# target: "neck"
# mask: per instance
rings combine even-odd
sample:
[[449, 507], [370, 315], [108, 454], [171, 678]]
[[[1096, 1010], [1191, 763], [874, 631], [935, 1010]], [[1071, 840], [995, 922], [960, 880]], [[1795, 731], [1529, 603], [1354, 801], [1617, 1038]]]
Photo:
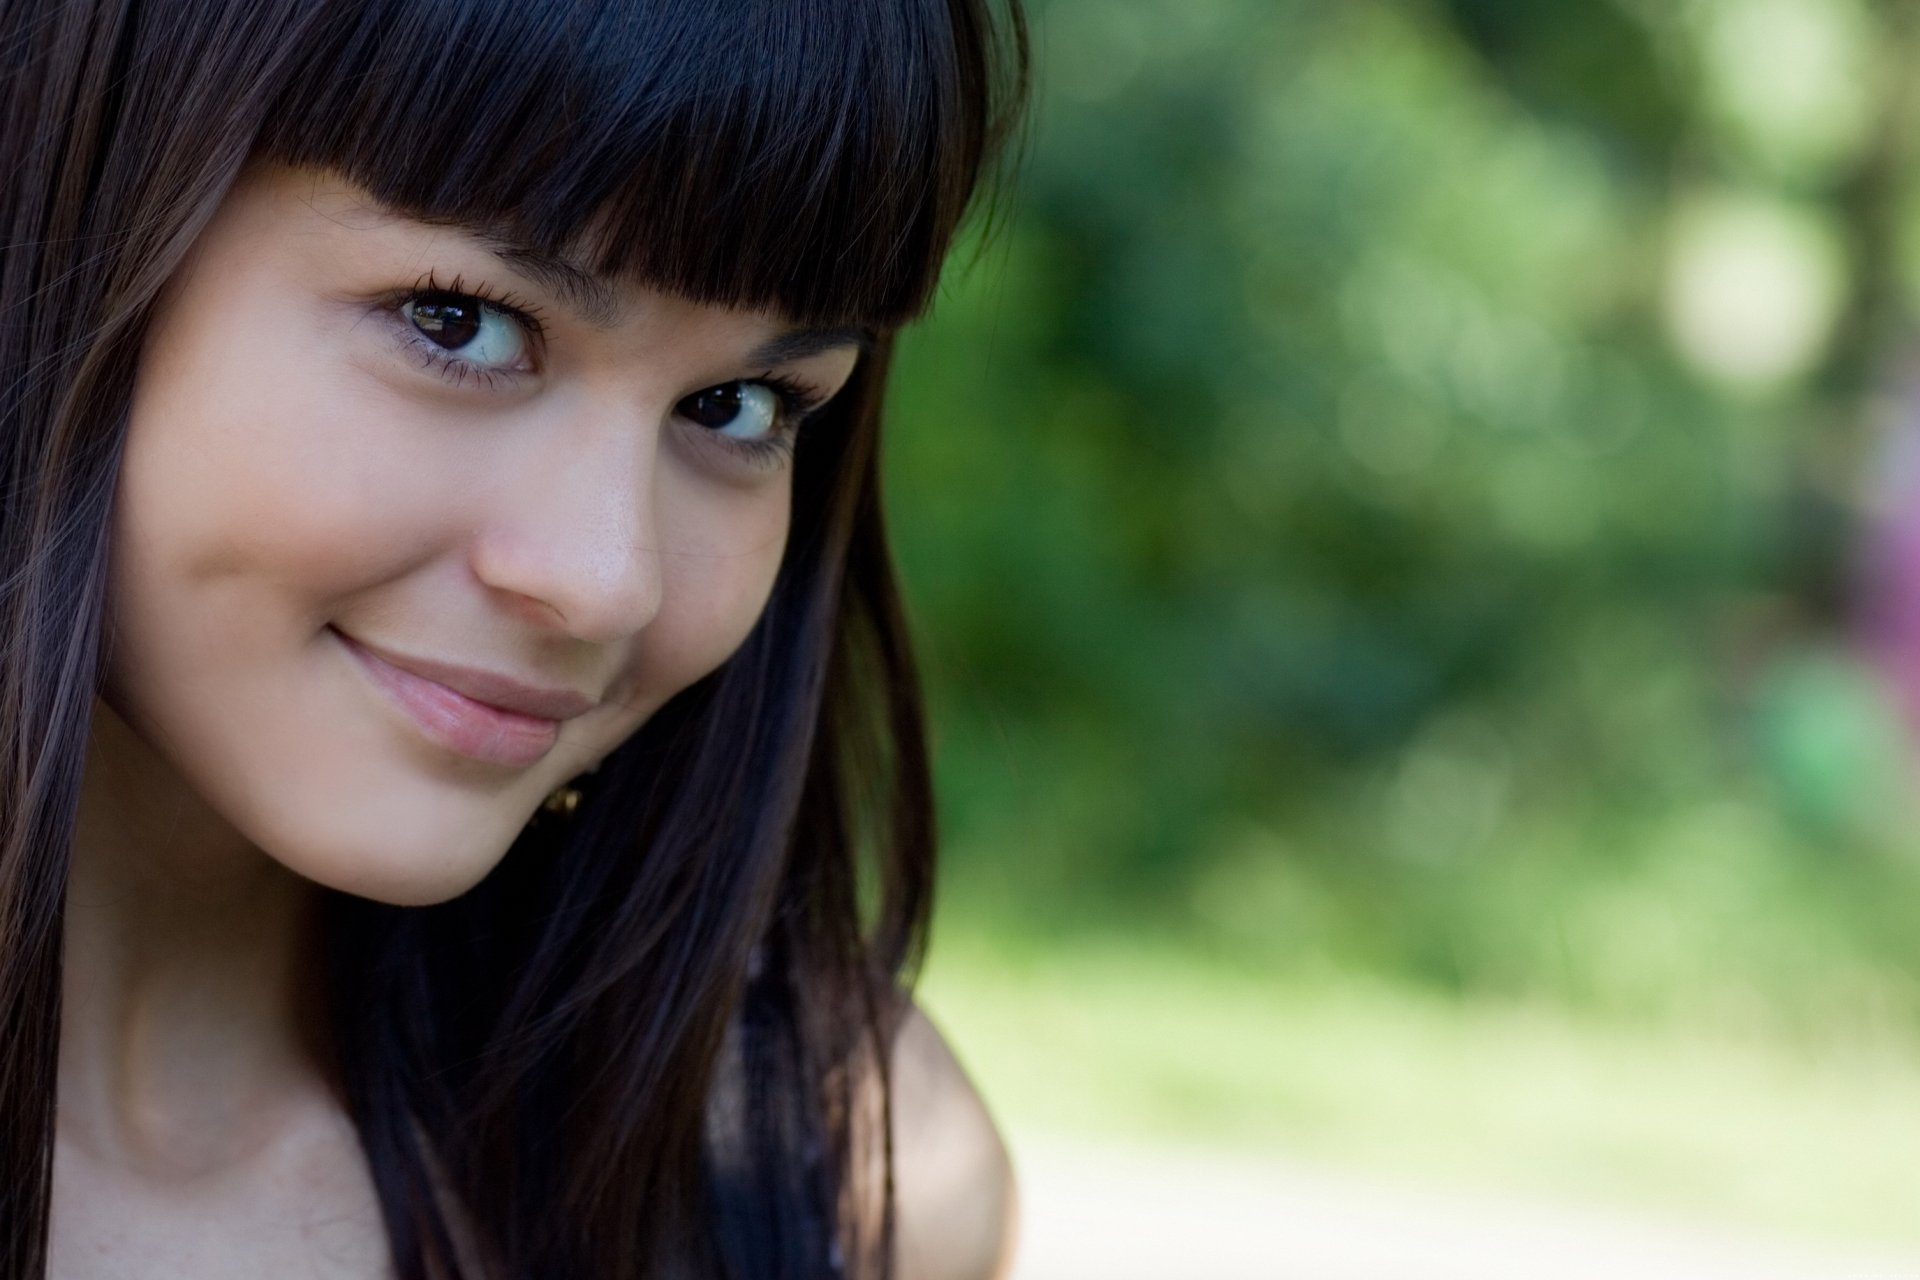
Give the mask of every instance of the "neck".
[[257, 850], [217, 814], [114, 711], [97, 703], [71, 864], [67, 910], [59, 1083], [59, 1137], [95, 1159], [162, 1176], [179, 1176], [238, 1165], [273, 1141], [285, 1117], [324, 1086], [317, 1043], [317, 889]]

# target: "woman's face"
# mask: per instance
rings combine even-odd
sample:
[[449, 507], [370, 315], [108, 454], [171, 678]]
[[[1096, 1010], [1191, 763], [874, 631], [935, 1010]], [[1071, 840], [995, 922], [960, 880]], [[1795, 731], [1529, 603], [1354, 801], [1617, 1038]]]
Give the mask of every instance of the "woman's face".
[[238, 836], [308, 879], [385, 902], [424, 903], [459, 894], [491, 869], [547, 794], [599, 761], [673, 695], [724, 661], [761, 613], [781, 557], [789, 519], [788, 433], [797, 417], [841, 388], [858, 357], [851, 334], [794, 330], [774, 316], [702, 305], [592, 275], [492, 237], [391, 215], [344, 181], [313, 171], [261, 169], [234, 189], [158, 306], [139, 370], [117, 497], [109, 604], [113, 637], [105, 701], [133, 730], [146, 766], [176, 779]]

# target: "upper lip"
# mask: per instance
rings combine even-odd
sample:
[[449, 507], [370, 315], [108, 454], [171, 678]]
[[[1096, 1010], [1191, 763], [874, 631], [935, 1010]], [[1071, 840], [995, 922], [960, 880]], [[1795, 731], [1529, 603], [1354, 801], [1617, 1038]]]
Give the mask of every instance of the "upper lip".
[[571, 689], [540, 686], [500, 673], [415, 656], [399, 654], [341, 633], [343, 637], [394, 667], [446, 687], [470, 699], [498, 709], [530, 717], [559, 721], [574, 718], [598, 705], [597, 700]]

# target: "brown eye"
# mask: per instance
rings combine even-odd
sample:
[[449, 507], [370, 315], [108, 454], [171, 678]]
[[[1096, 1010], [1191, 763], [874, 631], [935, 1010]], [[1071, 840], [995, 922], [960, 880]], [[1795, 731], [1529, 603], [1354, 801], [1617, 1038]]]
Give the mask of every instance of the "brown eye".
[[777, 425], [780, 406], [778, 396], [769, 388], [759, 382], [734, 382], [705, 389], [683, 399], [676, 407], [677, 413], [696, 424], [736, 438], [754, 440], [771, 435]]
[[425, 294], [406, 305], [406, 312], [414, 326], [438, 345], [453, 351], [465, 346], [478, 335], [481, 327], [482, 304], [476, 300], [451, 294]]
[[446, 290], [426, 290], [411, 297], [401, 306], [402, 315], [423, 338], [468, 364], [507, 369], [525, 366], [529, 360], [530, 340], [526, 326], [511, 311], [473, 296]]

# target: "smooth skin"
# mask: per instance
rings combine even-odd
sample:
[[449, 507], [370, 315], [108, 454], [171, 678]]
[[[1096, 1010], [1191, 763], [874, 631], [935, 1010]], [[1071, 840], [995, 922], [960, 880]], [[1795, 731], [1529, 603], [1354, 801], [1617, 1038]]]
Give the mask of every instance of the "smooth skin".
[[[68, 908], [51, 1271], [59, 1280], [386, 1276], [385, 1247], [364, 1157], [319, 1068], [314, 909], [319, 885], [405, 906], [455, 897], [489, 872], [545, 796], [602, 759], [670, 697], [723, 662], [755, 623], [773, 583], [789, 521], [788, 398], [824, 403], [849, 378], [860, 353], [846, 335], [797, 333], [774, 315], [706, 306], [521, 255], [499, 241], [392, 215], [331, 174], [262, 167], [237, 184], [158, 305], [140, 367], [117, 494], [109, 601], [113, 640], [84, 780]], [[936, 1031], [916, 1014], [900, 1037], [901, 1256], [905, 1280], [1002, 1274], [1013, 1184], [999, 1135]], [[587, 699], [539, 760], [509, 767], [435, 740], [374, 681], [353, 646], [492, 672]], [[984, 1243], [958, 1223], [993, 1224]]]

